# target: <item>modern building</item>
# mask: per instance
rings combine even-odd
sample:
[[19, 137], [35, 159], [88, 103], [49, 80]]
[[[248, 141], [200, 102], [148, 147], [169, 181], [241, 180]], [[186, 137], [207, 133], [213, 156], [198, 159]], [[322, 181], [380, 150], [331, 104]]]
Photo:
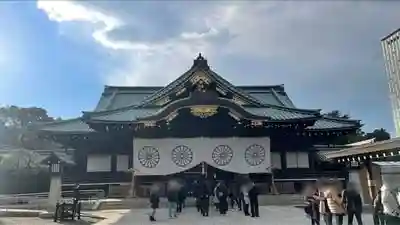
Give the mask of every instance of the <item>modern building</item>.
[[381, 44], [382, 46], [385, 63], [386, 71], [388, 78], [390, 98], [392, 107], [393, 116], [395, 127], [396, 132], [396, 136], [400, 136], [400, 29], [397, 30], [388, 35], [381, 40]]
[[[148, 186], [156, 182], [165, 182], [172, 177], [180, 177], [189, 184], [196, 179], [221, 180], [233, 182], [243, 175], [248, 176], [260, 185], [265, 185], [264, 191], [267, 193], [272, 180], [276, 183], [276, 189], [281, 193], [298, 191], [302, 184], [323, 177], [346, 179], [347, 175], [346, 168], [337, 163], [324, 162], [320, 157], [319, 151], [331, 151], [339, 149], [331, 145], [340, 137], [356, 131], [361, 126], [360, 121], [340, 118], [332, 118], [322, 115], [319, 109], [304, 109], [296, 107], [287, 94], [283, 85], [261, 86], [235, 86], [213, 71], [204, 57], [199, 55], [188, 70], [172, 82], [163, 87], [124, 87], [106, 86], [94, 110], [90, 112], [85, 112], [78, 118], [37, 126], [40, 136], [60, 143], [72, 153], [76, 166], [65, 168], [63, 176], [63, 185], [79, 182], [83, 187], [113, 189], [117, 186], [120, 190], [134, 182], [138, 195], [145, 195]], [[132, 168], [135, 172], [135, 179], [127, 171]]]

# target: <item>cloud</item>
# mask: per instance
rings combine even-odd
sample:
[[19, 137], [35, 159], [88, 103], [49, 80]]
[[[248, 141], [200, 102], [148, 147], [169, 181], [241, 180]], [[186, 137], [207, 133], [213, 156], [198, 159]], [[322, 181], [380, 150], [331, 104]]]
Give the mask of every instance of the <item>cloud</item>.
[[338, 108], [346, 112], [352, 110], [357, 114], [370, 109], [370, 104], [386, 101], [386, 84], [379, 40], [386, 34], [400, 26], [399, 1], [327, 1], [323, 2], [307, 1], [285, 1], [281, 2], [267, 1], [252, 2], [230, 1], [127, 1], [110, 2], [102, 1], [95, 2], [73, 1], [68, 2], [38, 0], [37, 7], [48, 15], [49, 19], [61, 23], [75, 22], [80, 26], [84, 26], [90, 31], [92, 40], [100, 47], [109, 51], [113, 60], [121, 62], [117, 67], [111, 67], [105, 76], [107, 84], [120, 85], [163, 85], [182, 74], [191, 64], [198, 52], [203, 52], [211, 64], [221, 75], [237, 84], [271, 84], [284, 83], [297, 104], [311, 108], [320, 107], [328, 110]]

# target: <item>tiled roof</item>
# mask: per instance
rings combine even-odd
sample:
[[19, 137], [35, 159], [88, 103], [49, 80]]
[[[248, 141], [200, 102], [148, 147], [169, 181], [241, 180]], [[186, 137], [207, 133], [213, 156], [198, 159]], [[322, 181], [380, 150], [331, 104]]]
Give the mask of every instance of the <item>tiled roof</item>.
[[[282, 107], [266, 107], [262, 108], [248, 107], [243, 107], [247, 112], [255, 116], [262, 117], [270, 118], [272, 120], [287, 120], [298, 119], [315, 118], [319, 112], [310, 110], [310, 111], [298, 109], [290, 109]], [[108, 112], [90, 113], [88, 114], [90, 118], [89, 120], [96, 121], [128, 121], [134, 121], [144, 117], [153, 116], [157, 114], [164, 109], [158, 108], [141, 108], [131, 107], [124, 110], [117, 110]]]
[[79, 133], [84, 133], [93, 132], [94, 130], [89, 127], [86, 123], [81, 120], [81, 118], [76, 118], [74, 119], [66, 120], [43, 124], [38, 124], [37, 127], [40, 131], [49, 132], [60, 132]]
[[[233, 85], [208, 67], [206, 58], [205, 60], [200, 54], [194, 61], [194, 63], [192, 67], [182, 75], [164, 87], [133, 87], [130, 89], [127, 87], [107, 87], [97, 105], [95, 111], [105, 111], [136, 105], [145, 106], [152, 105], [165, 96], [169, 95], [175, 90], [188, 82], [196, 72], [202, 72], [204, 73], [215, 82], [216, 86], [222, 90], [229, 92], [251, 105], [261, 106], [263, 104], [269, 104], [294, 108], [294, 105], [284, 91], [283, 85], [279, 86], [271, 86], [267, 89], [261, 86], [260, 90], [252, 94], [242, 88]], [[110, 94], [110, 90], [114, 90]]]
[[10, 154], [19, 152], [24, 153], [24, 152], [33, 154], [35, 156], [35, 160], [37, 160], [37, 162], [40, 162], [51, 155], [51, 154], [55, 154], [60, 159], [68, 164], [72, 164], [76, 163], [74, 162], [72, 154], [70, 154], [66, 153], [64, 149], [41, 150], [34, 150], [26, 149], [18, 147], [7, 146], [6, 148], [0, 146], [0, 155], [4, 157], [5, 156], [12, 155]]
[[323, 118], [320, 119], [316, 121], [316, 123], [312, 126], [307, 127], [308, 130], [321, 130], [334, 129], [353, 128], [359, 126], [360, 126], [359, 121], [353, 120], [340, 119], [323, 117]]
[[303, 112], [295, 110], [291, 110], [280, 108], [274, 108], [270, 107], [272, 108], [246, 108], [246, 112], [247, 111], [254, 115], [261, 116], [269, 117], [273, 120], [286, 120], [297, 119], [314, 118], [316, 115], [312, 113], [308, 112]]
[[394, 138], [387, 140], [363, 145], [349, 148], [347, 148], [334, 152], [330, 152], [323, 155], [328, 159], [332, 159], [341, 157], [345, 157], [363, 154], [380, 152], [380, 151], [396, 149], [400, 149], [400, 138]]
[[[146, 90], [146, 87], [122, 87], [106, 86], [106, 87], [94, 111], [97, 112], [102, 111], [113, 110], [127, 107], [131, 106], [138, 105], [148, 96], [154, 94], [158, 90], [162, 89], [164, 87], [148, 87]], [[237, 86], [235, 87], [251, 96], [259, 101], [264, 104], [282, 106], [291, 108], [295, 108], [293, 103], [286, 93], [282, 85], [274, 85], [270, 86]]]
[[156, 115], [160, 108], [142, 108], [138, 109], [132, 108], [134, 109], [130, 109], [108, 113], [104, 112], [105, 113], [99, 113], [98, 115], [94, 115], [90, 117], [90, 120], [109, 121], [135, 121], [140, 118]]
[[[131, 108], [126, 110], [110, 112], [104, 112], [96, 113], [89, 119], [96, 121], [116, 121], [120, 122], [124, 121], [128, 122], [137, 120], [141, 118], [155, 115], [160, 112], [160, 108], [135, 109]], [[252, 108], [248, 107], [244, 109], [251, 114], [257, 116], [263, 116], [272, 120], [306, 119], [315, 117], [315, 115], [307, 112], [292, 110], [286, 110], [283, 108]], [[51, 123], [41, 126], [39, 130], [50, 132], [86, 133], [95, 131], [79, 118], [76, 119], [68, 120], [60, 122]], [[323, 130], [351, 128], [356, 128], [360, 124], [353, 121], [339, 120], [324, 118], [319, 118], [314, 125], [307, 128], [309, 130]]]

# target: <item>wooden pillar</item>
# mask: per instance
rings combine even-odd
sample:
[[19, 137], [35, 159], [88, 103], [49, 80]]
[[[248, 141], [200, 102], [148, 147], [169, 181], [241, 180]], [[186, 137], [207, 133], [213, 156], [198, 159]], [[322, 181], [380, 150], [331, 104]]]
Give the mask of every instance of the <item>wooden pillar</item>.
[[364, 164], [366, 167], [367, 172], [368, 176], [368, 183], [369, 191], [371, 199], [372, 200], [374, 199], [377, 193], [376, 180], [376, 179], [373, 174], [373, 170], [372, 161], [371, 159], [367, 159]]
[[274, 169], [272, 169], [271, 174], [271, 186], [272, 190], [271, 190], [273, 195], [277, 195], [279, 194], [276, 187], [275, 182], [274, 173]]

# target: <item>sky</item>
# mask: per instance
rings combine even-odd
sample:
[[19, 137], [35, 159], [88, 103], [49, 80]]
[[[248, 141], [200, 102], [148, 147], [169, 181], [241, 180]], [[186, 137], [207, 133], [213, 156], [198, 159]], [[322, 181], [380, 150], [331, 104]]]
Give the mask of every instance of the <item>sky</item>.
[[232, 83], [238, 85], [267, 85], [284, 84], [287, 92], [298, 108], [321, 109], [325, 111], [338, 110], [362, 121], [366, 132], [382, 127], [393, 133], [394, 127], [388, 93], [388, 88], [380, 42], [381, 38], [400, 27], [400, 1], [197, 1], [58, 1], [41, 0], [37, 1], [0, 2], [0, 105], [36, 106], [45, 108], [54, 117], [71, 118], [80, 116], [82, 111], [93, 110], [105, 85], [131, 86], [136, 85], [165, 85], [185, 72], [199, 52], [205, 56], [213, 70]]

